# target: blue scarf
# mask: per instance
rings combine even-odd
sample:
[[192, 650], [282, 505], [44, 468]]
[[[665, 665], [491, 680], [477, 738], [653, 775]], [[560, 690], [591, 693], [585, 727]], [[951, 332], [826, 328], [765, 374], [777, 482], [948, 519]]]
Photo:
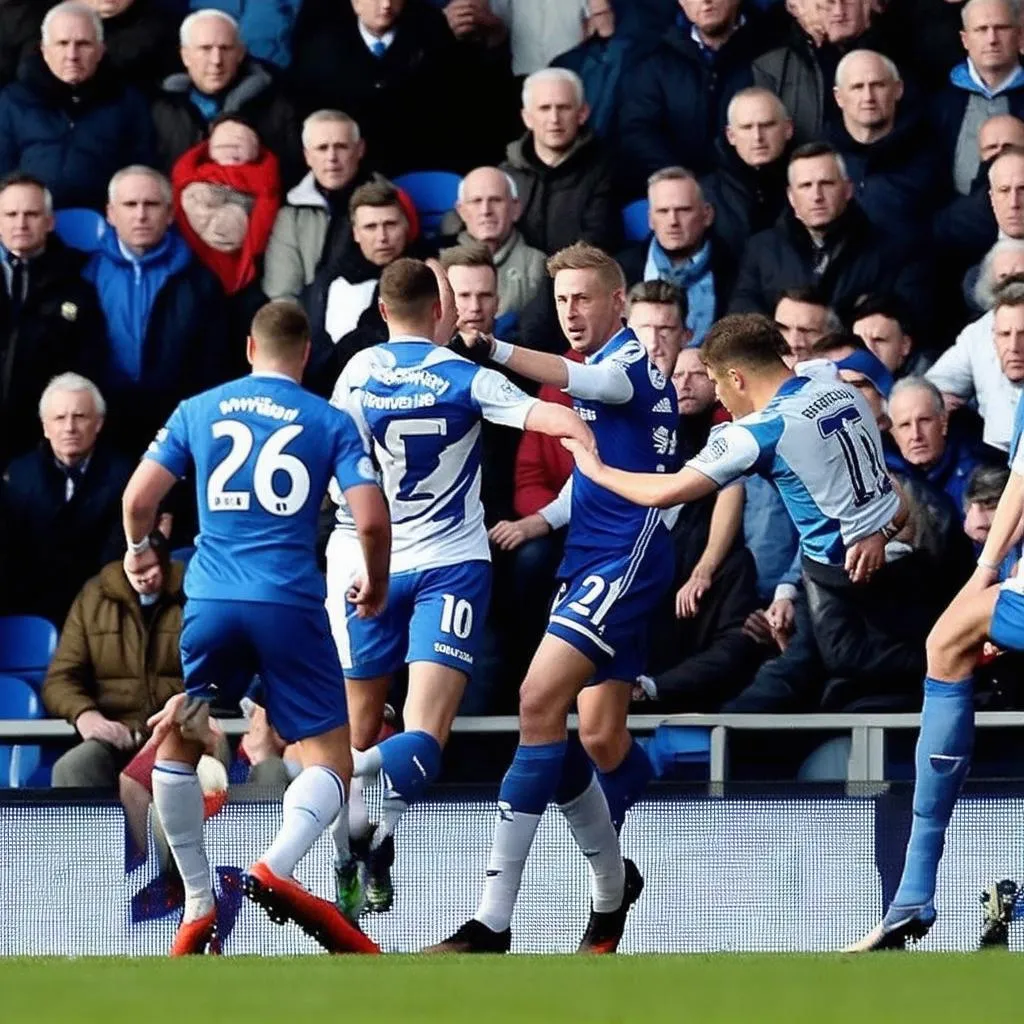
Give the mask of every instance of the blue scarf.
[[1024, 88], [1024, 67], [1018, 66], [1012, 76], [994, 92], [990, 90], [971, 75], [967, 60], [952, 69], [949, 74], [950, 82], [957, 88], [991, 99], [1009, 92]]
[[687, 294], [688, 304], [687, 326], [692, 333], [691, 346], [699, 346], [715, 320], [716, 304], [714, 275], [711, 266], [711, 244], [709, 240], [692, 256], [675, 266], [656, 238], [651, 239], [645, 271], [645, 280], [659, 279], [671, 283]]

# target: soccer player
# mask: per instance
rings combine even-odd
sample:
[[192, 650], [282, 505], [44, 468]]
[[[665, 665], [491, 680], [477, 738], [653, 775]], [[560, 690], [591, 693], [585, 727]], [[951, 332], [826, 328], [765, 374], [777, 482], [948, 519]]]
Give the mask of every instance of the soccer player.
[[253, 374], [181, 402], [127, 485], [123, 500], [127, 572], [142, 573], [156, 557], [148, 542], [161, 500], [192, 464], [197, 487], [200, 533], [187, 576], [181, 650], [186, 689], [150, 721], [159, 743], [153, 777], [153, 798], [186, 891], [185, 913], [171, 949], [172, 956], [218, 950], [216, 910], [203, 838], [203, 797], [195, 771], [208, 733], [208, 704], [215, 696], [239, 700], [257, 672], [266, 686], [268, 718], [284, 740], [298, 744], [303, 769], [284, 794], [282, 826], [270, 847], [247, 872], [246, 893], [277, 921], [292, 919], [330, 951], [377, 952], [376, 946], [329, 903], [314, 896], [292, 878], [294, 868], [343, 807], [352, 764], [342, 673], [324, 609], [324, 586], [314, 558], [318, 509], [331, 477], [336, 479], [352, 512], [364, 554], [365, 573], [354, 584], [349, 598], [362, 616], [379, 615], [387, 597], [390, 530], [388, 511], [363, 441], [352, 419], [299, 385], [310, 351], [309, 324], [299, 305], [281, 300], [263, 307], [255, 316], [246, 348]]
[[[384, 912], [392, 905], [393, 832], [402, 814], [438, 776], [443, 749], [475, 661], [488, 610], [491, 582], [490, 554], [481, 501], [481, 429], [483, 421], [569, 438], [592, 448], [592, 430], [568, 407], [531, 398], [493, 369], [483, 368], [444, 347], [452, 336], [454, 299], [441, 265], [401, 258], [385, 269], [380, 282], [380, 311], [388, 326], [390, 341], [355, 354], [338, 380], [331, 402], [348, 410], [371, 441], [390, 506], [393, 528], [390, 599], [385, 613], [375, 620], [362, 620], [347, 597], [352, 573], [362, 571], [349, 513], [342, 505], [328, 548], [328, 609], [344, 668], [358, 776], [385, 774], [381, 820], [372, 832], [361, 796], [361, 777], [354, 780], [350, 824], [352, 844], [340, 843], [335, 869], [338, 908], [355, 920], [364, 895], [371, 911]], [[404, 662], [408, 664], [408, 691], [404, 711], [405, 731], [372, 748], [379, 732], [390, 680]]]
[[[645, 666], [647, 621], [672, 582], [674, 561], [670, 536], [659, 511], [640, 508], [575, 473], [557, 502], [570, 511], [545, 510], [554, 520], [570, 522], [557, 593], [546, 630], [520, 690], [520, 743], [500, 789], [497, 818], [482, 900], [474, 917], [429, 952], [505, 952], [511, 947], [510, 923], [524, 867], [541, 816], [552, 799], [559, 805], [589, 863], [592, 901], [590, 918], [579, 951], [612, 954], [622, 938], [627, 912], [644, 886], [636, 866], [621, 857], [617, 827], [651, 778], [651, 763], [625, 727], [632, 685]], [[572, 348], [586, 357], [584, 364], [491, 340], [491, 358], [519, 375], [564, 389], [610, 459], [627, 469], [665, 472], [674, 468], [677, 407], [673, 388], [623, 321], [626, 286], [620, 266], [601, 250], [579, 242], [548, 260], [561, 327]], [[580, 717], [579, 737], [567, 738], [567, 716], [575, 700]]]

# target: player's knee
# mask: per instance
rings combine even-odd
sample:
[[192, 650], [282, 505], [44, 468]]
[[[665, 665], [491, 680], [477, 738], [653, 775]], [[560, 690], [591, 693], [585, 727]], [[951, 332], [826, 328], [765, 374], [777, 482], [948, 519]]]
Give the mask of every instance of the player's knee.
[[613, 770], [621, 762], [630, 743], [629, 734], [622, 725], [602, 722], [596, 723], [586, 723], [581, 720], [579, 733], [581, 743], [589, 758], [599, 771], [606, 772]]
[[930, 631], [926, 641], [926, 653], [929, 676], [947, 677], [952, 664], [963, 659], [968, 652], [963, 634], [947, 616], [943, 616]]
[[525, 732], [542, 730], [555, 724], [559, 729], [564, 729], [566, 711], [549, 687], [545, 685], [534, 677], [528, 676], [521, 686], [519, 696], [519, 712], [521, 729]]

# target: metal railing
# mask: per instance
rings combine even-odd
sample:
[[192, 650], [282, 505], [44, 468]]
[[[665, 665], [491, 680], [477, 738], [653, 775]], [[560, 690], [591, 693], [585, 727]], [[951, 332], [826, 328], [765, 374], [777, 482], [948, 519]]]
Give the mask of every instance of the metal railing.
[[[802, 715], [719, 714], [641, 715], [629, 716], [629, 727], [635, 733], [648, 733], [663, 725], [707, 730], [709, 738], [709, 781], [718, 784], [729, 780], [729, 734], [733, 731], [831, 731], [850, 734], [851, 744], [847, 779], [851, 782], [885, 782], [885, 757], [887, 733], [896, 730], [918, 730], [920, 718], [919, 714], [814, 714]], [[0, 720], [0, 743], [28, 743], [67, 740], [75, 736], [75, 730], [65, 721], [52, 720]], [[519, 729], [516, 716], [480, 716], [457, 718], [452, 731], [463, 733], [515, 733]], [[979, 712], [974, 716], [977, 729], [1024, 728], [1024, 712]], [[221, 722], [228, 736], [240, 736], [247, 730], [247, 723], [242, 719], [228, 719]], [[579, 725], [575, 716], [570, 716], [569, 726], [574, 729]]]

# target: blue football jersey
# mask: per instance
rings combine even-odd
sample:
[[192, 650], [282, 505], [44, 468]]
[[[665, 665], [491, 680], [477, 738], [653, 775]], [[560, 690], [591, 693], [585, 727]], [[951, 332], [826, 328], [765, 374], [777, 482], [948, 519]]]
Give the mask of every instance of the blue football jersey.
[[796, 376], [788, 379], [764, 409], [713, 429], [705, 448], [686, 464], [722, 486], [745, 474], [756, 473], [772, 481], [797, 529], [803, 554], [816, 562], [843, 566], [847, 546], [886, 526], [896, 514], [900, 502], [885, 467], [879, 430], [869, 406], [856, 389], [836, 378]]
[[[521, 430], [535, 401], [498, 372], [478, 365], [425, 339], [402, 338], [358, 352], [345, 367], [334, 389], [332, 403], [348, 410], [370, 441], [381, 475], [392, 518], [392, 574], [491, 559], [481, 500], [481, 428], [483, 419]], [[351, 529], [351, 521], [345, 506], [339, 506], [338, 529]]]
[[[679, 468], [676, 452], [677, 400], [671, 383], [650, 361], [643, 346], [630, 329], [624, 328], [585, 361], [589, 365], [614, 362], [628, 377], [632, 390], [629, 400], [617, 403], [574, 397], [573, 408], [593, 430], [602, 460], [611, 467], [636, 472], [673, 472]], [[609, 555], [632, 551], [641, 535], [650, 531], [657, 519], [657, 531], [666, 532], [661, 513], [635, 504], [598, 485], [575, 469], [571, 481], [571, 515], [560, 576], [573, 576], [596, 549]]]
[[199, 533], [185, 582], [189, 598], [256, 601], [320, 607], [325, 599], [325, 584], [315, 559], [318, 511], [332, 477], [342, 489], [375, 482], [375, 469], [353, 419], [283, 375], [253, 374], [181, 402], [146, 454], [180, 478], [194, 464], [199, 514]]

